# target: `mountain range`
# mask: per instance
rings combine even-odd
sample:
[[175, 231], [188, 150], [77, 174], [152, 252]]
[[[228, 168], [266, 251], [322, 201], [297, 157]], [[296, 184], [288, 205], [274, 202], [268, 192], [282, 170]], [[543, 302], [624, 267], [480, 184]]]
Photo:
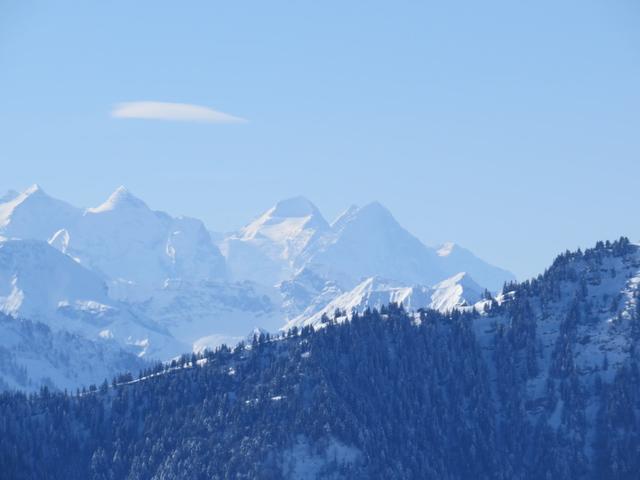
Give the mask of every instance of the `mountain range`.
[[[0, 394], [0, 470], [18, 478], [179, 478], [185, 475], [225, 478], [628, 478], [637, 477], [640, 442], [640, 247], [625, 238], [560, 255], [542, 275], [519, 283], [506, 271], [490, 265], [453, 243], [429, 248], [408, 232], [378, 203], [351, 208], [329, 224], [311, 202], [299, 197], [280, 202], [236, 233], [215, 235], [200, 221], [155, 211], [122, 187], [98, 207], [81, 209], [52, 198], [36, 185], [21, 193], [8, 193], [0, 207], [0, 390], [40, 392]], [[44, 462], [26, 462], [41, 452]]]
[[[351, 207], [330, 224], [307, 198], [297, 197], [281, 201], [236, 232], [225, 235], [213, 234], [200, 220], [157, 212], [122, 186], [118, 188], [98, 207], [79, 208], [50, 196], [36, 184], [21, 193], [7, 192], [0, 206], [0, 311], [19, 321], [27, 320], [44, 324], [54, 335], [61, 331], [98, 344], [118, 356], [126, 354], [153, 361], [170, 359], [181, 353], [237, 343], [257, 328], [272, 332], [294, 326], [313, 325], [337, 309], [347, 313], [399, 300], [409, 308], [431, 307], [446, 310], [475, 303], [485, 289], [495, 292], [515, 277], [507, 271], [484, 262], [465, 249], [452, 243], [429, 248], [403, 228], [385, 207], [376, 202], [360, 207]], [[49, 384], [71, 388], [77, 385], [67, 371], [49, 377]], [[107, 372], [116, 372], [120, 364], [106, 365]], [[25, 365], [29, 377], [33, 369]]]
[[[614, 242], [598, 242], [594, 248], [561, 254], [542, 275], [520, 283], [510, 282], [495, 296], [485, 291], [478, 302], [443, 312], [426, 308], [410, 310], [401, 303], [407, 292], [374, 278], [357, 287], [377, 303], [390, 298], [396, 302], [359, 312], [327, 314], [317, 325], [300, 325], [275, 335], [262, 331], [231, 349], [225, 346], [143, 370], [136, 376], [125, 374], [71, 396], [45, 388], [31, 397], [20, 393], [0, 395], [0, 469], [8, 478], [97, 479], [199, 478], [366, 479], [487, 479], [629, 480], [637, 478], [640, 465], [640, 247], [624, 237]], [[437, 288], [413, 291], [413, 299], [439, 302]]]

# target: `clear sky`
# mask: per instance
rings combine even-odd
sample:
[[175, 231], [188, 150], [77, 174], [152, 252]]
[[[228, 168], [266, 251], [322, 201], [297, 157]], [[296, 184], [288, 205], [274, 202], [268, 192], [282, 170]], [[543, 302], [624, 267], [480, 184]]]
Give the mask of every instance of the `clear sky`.
[[[541, 271], [558, 252], [624, 234], [640, 241], [640, 4], [637, 0], [437, 1], [74, 1], [0, 0], [0, 189], [21, 189], [37, 181], [52, 195], [84, 207], [98, 204], [122, 183], [154, 208], [201, 218], [214, 230], [234, 230], [281, 198], [302, 194], [314, 201], [330, 220], [347, 206], [377, 200], [386, 205], [403, 225], [429, 245], [452, 240], [523, 278]], [[128, 118], [134, 116], [181, 116], [181, 121]], [[129, 103], [142, 101], [190, 104], [195, 107]]]

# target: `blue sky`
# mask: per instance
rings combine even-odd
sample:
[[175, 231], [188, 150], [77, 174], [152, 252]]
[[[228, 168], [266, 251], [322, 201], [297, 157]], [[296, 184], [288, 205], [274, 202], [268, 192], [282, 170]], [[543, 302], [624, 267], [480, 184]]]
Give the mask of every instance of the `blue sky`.
[[[302, 194], [314, 201], [330, 220], [347, 206], [379, 199], [404, 226], [430, 245], [453, 239], [482, 257], [512, 270], [521, 278], [540, 272], [558, 252], [624, 234], [640, 241], [640, 28], [640, 5], [636, 0], [389, 2], [300, 1], [176, 2], [147, 1], [43, 2], [4, 0], [0, 5], [0, 189], [21, 189], [37, 181], [51, 194], [83, 206], [97, 205], [122, 183], [154, 208], [199, 217], [217, 231], [237, 228], [281, 198]], [[197, 122], [112, 117], [117, 104], [141, 101], [170, 102], [203, 106], [247, 122]]]

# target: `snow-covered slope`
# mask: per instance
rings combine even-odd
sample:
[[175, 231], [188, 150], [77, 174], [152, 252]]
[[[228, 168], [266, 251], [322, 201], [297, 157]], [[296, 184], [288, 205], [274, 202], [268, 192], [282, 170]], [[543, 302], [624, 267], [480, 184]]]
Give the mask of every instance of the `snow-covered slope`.
[[309, 246], [303, 254], [304, 267], [312, 270], [324, 278], [336, 280], [343, 288], [351, 288], [364, 278], [379, 276], [405, 284], [434, 284], [447, 277], [438, 265], [438, 256], [398, 224], [389, 211], [378, 203], [374, 202], [361, 208], [350, 208], [333, 223], [331, 232]]
[[433, 285], [461, 271], [467, 272], [473, 277], [481, 278], [480, 283], [495, 291], [506, 281], [515, 280], [511, 273], [483, 262], [467, 250], [452, 244], [437, 248], [428, 247], [402, 227], [385, 207], [376, 202], [360, 207], [351, 207], [329, 226], [316, 207], [304, 198], [295, 198], [281, 202], [237, 233], [228, 236], [219, 243], [234, 279], [248, 279], [269, 284], [280, 283], [285, 299], [285, 308], [289, 311], [295, 305], [294, 314], [301, 312], [307, 302], [314, 301], [312, 294], [326, 294], [324, 283], [331, 282], [333, 291], [340, 293], [351, 289], [367, 277], [380, 276], [404, 285], [420, 284]]
[[7, 202], [0, 204], [0, 237], [13, 238], [47, 240], [57, 249], [75, 258], [86, 267], [101, 275], [112, 283], [121, 283], [117, 291], [129, 290], [137, 295], [144, 294], [145, 289], [161, 287], [167, 278], [212, 279], [224, 279], [226, 274], [224, 258], [213, 244], [207, 230], [199, 220], [182, 217], [174, 218], [162, 212], [151, 211], [148, 206], [121, 186], [100, 206], [83, 210], [48, 196], [39, 186], [34, 185]]
[[[154, 211], [121, 186], [102, 205], [84, 210], [76, 209], [49, 197], [39, 188], [33, 187], [0, 207], [4, 219], [2, 233], [6, 237], [21, 237], [29, 240], [7, 242], [4, 248], [6, 269], [0, 271], [2, 294], [2, 309], [7, 313], [45, 322], [56, 330], [63, 329], [77, 333], [89, 339], [111, 338], [141, 354], [163, 360], [193, 348], [199, 349], [243, 337], [257, 326], [276, 330], [283, 322], [277, 291], [247, 282], [233, 284], [226, 282], [225, 262], [201, 221], [183, 217], [173, 218], [164, 213]], [[52, 248], [41, 242], [30, 239], [48, 240]]]
[[446, 279], [432, 287], [431, 300], [428, 307], [442, 312], [446, 312], [456, 308], [475, 304], [482, 296], [485, 289], [477, 283], [466, 272], [460, 272], [447, 279]]
[[317, 208], [308, 200], [302, 197], [295, 197], [280, 202], [236, 233], [221, 241], [221, 249], [227, 260], [229, 269], [233, 278], [239, 280], [251, 280], [267, 285], [273, 285], [290, 278], [294, 273], [298, 256], [308, 245], [329, 230], [329, 226]]
[[183, 352], [186, 346], [177, 341], [156, 322], [132, 312], [127, 305], [113, 300], [108, 296], [106, 285], [100, 277], [44, 242], [36, 240], [7, 240], [0, 243], [0, 313], [45, 323], [55, 331], [71, 332], [91, 341], [111, 339], [127, 350], [140, 356], [165, 359]]
[[19, 319], [0, 314], [0, 390], [18, 390], [37, 391], [43, 384], [50, 388], [74, 390], [79, 387], [97, 383], [121, 373], [129, 371], [135, 372], [148, 366], [144, 360], [120, 348], [113, 340], [93, 341], [66, 331], [55, 331], [42, 323]]
[[61, 303], [73, 305], [79, 302], [91, 300], [98, 304], [108, 303], [106, 287], [101, 279], [66, 256], [61, 254], [44, 242], [36, 240], [8, 240], [0, 243], [0, 310], [7, 315], [22, 316], [37, 320], [41, 316], [58, 309]]
[[298, 316], [304, 312], [307, 312], [307, 316], [318, 311], [345, 291], [334, 281], [323, 278], [309, 269], [303, 269], [294, 277], [290, 280], [284, 281], [278, 286], [282, 299], [282, 306], [287, 318], [293, 318]]
[[481, 297], [483, 289], [464, 273], [460, 273], [431, 287], [422, 285], [406, 286], [400, 286], [379, 277], [372, 277], [365, 280], [351, 290], [336, 297], [321, 309], [309, 307], [300, 315], [293, 319], [286, 325], [285, 329], [309, 325], [321, 326], [323, 317], [333, 319], [337, 310], [342, 318], [349, 318], [353, 311], [362, 312], [367, 308], [380, 308], [391, 303], [401, 304], [409, 310], [417, 310], [421, 308], [431, 308], [444, 312], [456, 308], [475, 304]]
[[225, 277], [224, 260], [219, 251], [212, 243], [208, 232], [201, 221], [183, 217], [173, 218], [162, 212], [153, 211], [141, 200], [134, 196], [123, 187], [119, 187], [102, 205], [86, 210], [79, 221], [65, 233], [69, 237], [65, 251], [89, 268], [102, 274], [113, 282], [123, 283], [134, 289], [133, 294], [143, 294], [148, 289], [161, 287], [168, 278], [207, 279], [221, 279]]
[[[535, 346], [541, 362], [548, 371], [553, 358], [553, 351], [559, 343], [570, 342], [575, 364], [571, 366], [580, 374], [595, 375], [610, 375], [601, 368], [605, 362], [618, 367], [630, 353], [629, 346], [633, 335], [640, 334], [640, 258], [640, 245], [626, 243], [609, 246], [608, 242], [586, 252], [567, 253], [559, 256], [545, 274], [532, 281], [513, 285], [507, 292], [497, 296], [496, 301], [501, 307], [490, 311], [475, 326], [479, 339], [489, 348], [497, 324], [509, 324], [518, 313], [526, 313], [524, 321], [537, 324], [532, 334], [541, 341]], [[491, 301], [483, 300], [475, 306], [481, 312]], [[538, 388], [543, 388], [543, 382], [537, 376], [534, 380]], [[544, 370], [540, 375], [549, 375]]]
[[[502, 405], [514, 405], [513, 409], [502, 413], [506, 422], [515, 419], [519, 422], [528, 421], [537, 429], [550, 428], [571, 441], [586, 463], [601, 439], [614, 443], [625, 430], [629, 419], [617, 424], [602, 420], [614, 412], [629, 412], [634, 419], [633, 409], [624, 393], [603, 409], [603, 404], [613, 389], [637, 387], [638, 342], [640, 338], [640, 247], [623, 238], [615, 242], [600, 242], [592, 250], [562, 253], [544, 274], [530, 281], [509, 285], [506, 292], [493, 301], [485, 299], [475, 307], [485, 313], [472, 324], [487, 362], [495, 362], [491, 374], [491, 382], [496, 384]], [[619, 476], [601, 475], [596, 478], [615, 478]], [[600, 428], [600, 440], [595, 434]], [[619, 478], [633, 478], [622, 474]]]
[[230, 283], [211, 281], [202, 281], [192, 282], [181, 280], [168, 280], [162, 288], [153, 291], [149, 299], [143, 302], [130, 303], [131, 307], [145, 317], [152, 318], [169, 331], [175, 339], [188, 346], [188, 350], [201, 351], [206, 348], [212, 349], [222, 344], [233, 345], [244, 339], [248, 333], [259, 327], [274, 332], [283, 324], [284, 315], [280, 307], [280, 297], [275, 289], [250, 282]]

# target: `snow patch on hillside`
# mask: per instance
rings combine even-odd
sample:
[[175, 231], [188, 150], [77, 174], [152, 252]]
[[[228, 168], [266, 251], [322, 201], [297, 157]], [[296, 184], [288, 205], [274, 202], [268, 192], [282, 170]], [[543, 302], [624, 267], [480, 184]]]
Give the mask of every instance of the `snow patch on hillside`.
[[312, 442], [304, 436], [298, 436], [293, 446], [282, 452], [281, 468], [284, 479], [309, 480], [321, 478], [323, 472], [330, 471], [336, 467], [358, 463], [361, 458], [361, 452], [357, 449], [344, 444], [333, 438], [327, 438]]

